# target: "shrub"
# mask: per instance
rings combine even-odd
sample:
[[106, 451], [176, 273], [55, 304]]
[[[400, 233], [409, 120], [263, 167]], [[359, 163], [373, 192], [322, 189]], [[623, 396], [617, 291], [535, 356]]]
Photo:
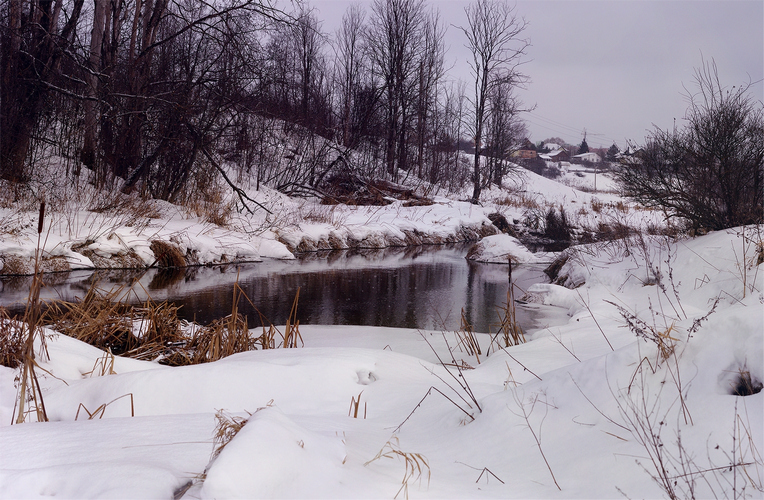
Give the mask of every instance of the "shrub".
[[686, 115], [687, 124], [683, 129], [663, 130], [657, 128], [648, 138], [639, 158], [622, 167], [618, 173], [625, 195], [646, 206], [663, 210], [669, 216], [678, 216], [691, 221], [693, 227], [715, 230], [762, 222], [764, 215], [764, 140], [764, 109], [761, 102], [748, 93], [752, 84], [728, 88], [722, 87], [719, 81], [715, 64], [704, 64], [703, 68], [696, 71], [697, 94], [688, 94], [689, 106]]
[[561, 241], [569, 241], [571, 238], [571, 229], [565, 212], [562, 207], [558, 213], [554, 208], [551, 208], [547, 211], [545, 219], [546, 223], [545, 228], [545, 236], [551, 239]]

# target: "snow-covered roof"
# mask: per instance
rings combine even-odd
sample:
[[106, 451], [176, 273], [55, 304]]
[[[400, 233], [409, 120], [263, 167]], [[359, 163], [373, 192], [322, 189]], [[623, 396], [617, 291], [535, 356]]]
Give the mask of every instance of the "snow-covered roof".
[[583, 153], [575, 155], [574, 154], [574, 158], [585, 159], [595, 159], [593, 158], [601, 159], [601, 158], [598, 153], [592, 152], [586, 152], [588, 153]]

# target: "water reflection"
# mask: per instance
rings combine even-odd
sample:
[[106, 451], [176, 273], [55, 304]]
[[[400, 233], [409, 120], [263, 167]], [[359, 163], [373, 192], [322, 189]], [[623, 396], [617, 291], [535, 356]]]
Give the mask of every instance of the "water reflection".
[[[136, 302], [144, 300], [149, 296], [156, 301], [168, 300], [182, 307], [180, 311], [184, 318], [206, 324], [231, 312], [233, 283], [237, 280], [259, 312], [277, 326], [286, 322], [296, 291], [300, 288], [298, 318], [302, 324], [362, 325], [451, 330], [460, 328], [461, 308], [477, 332], [495, 331], [498, 319], [495, 307], [505, 301], [508, 288], [507, 265], [471, 263], [465, 260], [466, 248], [462, 246], [331, 252], [307, 255], [295, 261], [267, 261], [237, 266], [164, 270], [72, 273], [65, 279], [47, 277], [43, 297], [71, 300], [76, 296], [82, 297], [95, 280], [102, 287], [123, 287], [130, 300]], [[13, 309], [22, 308], [31, 279], [1, 280], [0, 304]], [[514, 282], [524, 289], [532, 283], [546, 280], [540, 267], [518, 266], [513, 273]], [[518, 314], [526, 328], [537, 327], [540, 316], [536, 307], [519, 307]], [[245, 299], [238, 305], [252, 327], [260, 325], [259, 314]]]

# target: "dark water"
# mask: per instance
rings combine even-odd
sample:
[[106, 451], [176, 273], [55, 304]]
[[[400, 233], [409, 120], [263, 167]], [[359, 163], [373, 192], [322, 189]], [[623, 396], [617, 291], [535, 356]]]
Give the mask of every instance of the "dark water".
[[[59, 298], [70, 300], [84, 295], [94, 281], [103, 289], [118, 287], [130, 302], [141, 302], [149, 296], [156, 301], [169, 301], [181, 306], [180, 314], [185, 318], [205, 324], [231, 313], [233, 285], [237, 280], [257, 310], [243, 297], [239, 303], [239, 311], [247, 316], [250, 327], [260, 326], [260, 313], [271, 323], [282, 326], [288, 318], [296, 292], [300, 290], [297, 317], [301, 324], [362, 325], [454, 330], [460, 328], [462, 307], [467, 319], [477, 332], [495, 332], [499, 319], [495, 307], [507, 301], [508, 267], [504, 265], [471, 263], [465, 260], [466, 247], [418, 247], [405, 249], [387, 249], [364, 252], [334, 252], [327, 254], [312, 254], [293, 261], [270, 260], [237, 266], [186, 269], [173, 272], [151, 270], [144, 272], [73, 272], [65, 276], [47, 275], [43, 298]], [[0, 304], [14, 311], [22, 310], [31, 278], [0, 279]], [[548, 308], [536, 306], [518, 306], [518, 317], [526, 329], [541, 327], [550, 321]], [[513, 282], [523, 290], [535, 282], [548, 282], [540, 266], [516, 266], [513, 270]]]

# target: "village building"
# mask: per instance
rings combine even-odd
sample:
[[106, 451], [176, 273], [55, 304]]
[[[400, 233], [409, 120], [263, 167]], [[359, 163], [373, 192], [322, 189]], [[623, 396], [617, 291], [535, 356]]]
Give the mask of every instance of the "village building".
[[572, 161], [578, 163], [598, 163], [602, 161], [600, 155], [594, 152], [589, 152], [580, 154], [572, 156]]
[[533, 159], [538, 157], [538, 155], [535, 146], [531, 143], [529, 139], [525, 138], [520, 146], [516, 151], [512, 152], [511, 157], [518, 159]]
[[560, 162], [566, 162], [570, 161], [570, 153], [564, 148], [560, 148], [552, 151], [544, 155], [539, 155], [544, 159], [549, 161]]

